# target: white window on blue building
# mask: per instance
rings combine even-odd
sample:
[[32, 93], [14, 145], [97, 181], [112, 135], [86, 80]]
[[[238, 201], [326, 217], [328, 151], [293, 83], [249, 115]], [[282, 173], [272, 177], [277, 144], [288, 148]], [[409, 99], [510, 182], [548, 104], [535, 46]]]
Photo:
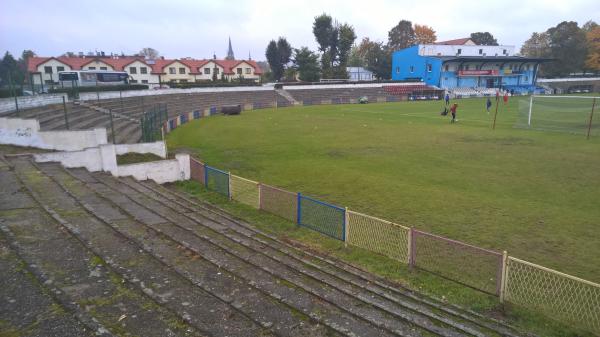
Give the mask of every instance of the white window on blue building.
[[414, 66], [411, 66], [409, 67], [410, 73], [414, 73]]
[[400, 67], [396, 67], [396, 73], [399, 74], [400, 72]]

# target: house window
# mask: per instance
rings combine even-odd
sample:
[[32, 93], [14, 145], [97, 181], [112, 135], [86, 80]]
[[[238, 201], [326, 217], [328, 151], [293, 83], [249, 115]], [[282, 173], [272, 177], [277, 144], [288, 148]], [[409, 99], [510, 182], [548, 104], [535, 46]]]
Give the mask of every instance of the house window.
[[241, 75], [242, 73], [242, 68], [236, 68], [237, 74]]
[[428, 72], [432, 72], [432, 65], [430, 64], [427, 65], [427, 70]]
[[106, 71], [107, 69], [107, 67], [100, 67], [100, 70]]
[[90, 67], [92, 66], [88, 67], [88, 70], [96, 70], [96, 67]]
[[507, 54], [507, 50], [505, 49], [503, 49], [503, 54], [507, 55], [505, 54]]
[[251, 68], [245, 68], [245, 73], [247, 74], [251, 74]]
[[140, 67], [140, 73], [143, 74], [147, 74], [147, 68], [145, 67]]
[[459, 48], [457, 51], [457, 54], [460, 55], [462, 51], [463, 50]]
[[137, 74], [137, 68], [135, 67], [129, 67], [129, 73], [132, 74]]
[[176, 68], [174, 67], [169, 67], [169, 73], [172, 74], [176, 74]]
[[412, 73], [414, 72], [414, 66], [410, 66], [409, 70], [411, 74]]
[[218, 68], [214, 68], [214, 73], [218, 75], [220, 73], [220, 69]]
[[52, 67], [50, 66], [45, 66], [44, 69], [44, 73], [48, 74], [52, 74]]
[[483, 53], [483, 49], [479, 49], [479, 54], [482, 55]]
[[146, 84], [148, 83], [148, 80], [141, 80], [141, 83]]
[[185, 74], [186, 72], [185, 73], [185, 68], [181, 67], [179, 69], [179, 74]]
[[62, 66], [57, 66], [57, 72], [59, 72], [64, 71], [64, 67]]
[[449, 65], [445, 65], [445, 70], [446, 72], [449, 71]]
[[209, 75], [210, 75], [210, 68], [204, 68], [204, 74]]
[[138, 81], [137, 80], [131, 79], [129, 82], [132, 84], [136, 84]]
[[399, 74], [400, 72], [400, 67], [396, 67], [396, 73]]
[[186, 79], [180, 79], [179, 82], [182, 83], [186, 83], [189, 81]]

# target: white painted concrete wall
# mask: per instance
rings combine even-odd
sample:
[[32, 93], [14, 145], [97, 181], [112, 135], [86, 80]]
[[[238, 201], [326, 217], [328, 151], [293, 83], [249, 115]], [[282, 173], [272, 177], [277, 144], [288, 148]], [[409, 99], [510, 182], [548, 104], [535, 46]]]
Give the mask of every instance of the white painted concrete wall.
[[[96, 172], [100, 171], [109, 172], [116, 177], [132, 176], [137, 180], [146, 180], [150, 179], [160, 184], [177, 181], [190, 179], [190, 156], [187, 154], [177, 154], [175, 159], [132, 164], [126, 165], [117, 165], [116, 158], [118, 145], [106, 144], [97, 147], [85, 149], [80, 151], [69, 151], [37, 154], [33, 155], [36, 162], [58, 162], [62, 165], [68, 168], [84, 167], [91, 172]], [[123, 151], [124, 147], [119, 150]], [[149, 144], [154, 146], [154, 143]]]
[[107, 134], [106, 129], [81, 130], [77, 131], [40, 131], [39, 121], [30, 119], [6, 118], [0, 118], [0, 144], [6, 144], [64, 151], [77, 151], [92, 147], [96, 147], [103, 144], [107, 144]]
[[362, 88], [380, 88], [384, 86], [399, 86], [414, 85], [418, 85], [425, 84], [422, 82], [404, 82], [402, 83], [373, 83], [351, 84], [341, 84], [319, 85], [303, 85], [283, 86], [284, 91], [285, 90], [316, 89], [314, 90], [322, 89], [329, 89]]
[[[19, 109], [25, 109], [49, 105], [62, 103], [63, 95], [68, 102], [67, 94], [42, 94], [44, 95], [26, 96], [22, 96], [17, 98]], [[16, 111], [16, 104], [14, 98], [4, 98], [0, 99], [0, 115], [9, 112]]]

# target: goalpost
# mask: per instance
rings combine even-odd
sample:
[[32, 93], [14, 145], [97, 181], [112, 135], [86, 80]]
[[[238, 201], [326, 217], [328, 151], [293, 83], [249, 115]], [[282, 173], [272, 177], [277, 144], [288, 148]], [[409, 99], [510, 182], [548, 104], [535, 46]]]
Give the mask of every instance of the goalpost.
[[594, 120], [594, 114], [597, 102], [600, 103], [600, 97], [590, 96], [549, 96], [533, 95], [526, 99], [519, 100], [519, 115], [516, 126], [540, 130], [557, 131], [584, 134], [589, 138], [591, 134], [600, 135], [600, 128], [593, 128]]

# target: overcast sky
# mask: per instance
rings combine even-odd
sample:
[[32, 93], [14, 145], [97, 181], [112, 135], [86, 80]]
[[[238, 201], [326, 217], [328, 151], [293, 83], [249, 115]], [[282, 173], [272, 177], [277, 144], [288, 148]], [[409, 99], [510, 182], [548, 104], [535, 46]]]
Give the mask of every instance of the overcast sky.
[[67, 51], [79, 52], [100, 51], [132, 54], [144, 47], [152, 47], [168, 58], [192, 57], [197, 58], [210, 58], [215, 52], [218, 58], [224, 58], [227, 48], [227, 38], [231, 37], [236, 58], [245, 60], [250, 52], [253, 59], [265, 60], [264, 51], [270, 39], [285, 36], [293, 47], [307, 46], [316, 50], [312, 29], [313, 18], [325, 11], [341, 23], [346, 22], [354, 26], [358, 42], [364, 37], [383, 41], [387, 41], [387, 32], [402, 19], [434, 27], [439, 40], [467, 37], [471, 32], [490, 31], [501, 44], [520, 46], [534, 32], [539, 32], [566, 20], [576, 21], [581, 25], [591, 19], [600, 20], [600, 2], [596, 0], [530, 0], [479, 1], [457, 0], [370, 0], [364, 1], [342, 0], [299, 1], [271, 0], [241, 1], [195, 0], [142, 1], [134, 0], [54, 0], [0, 0], [0, 52], [7, 50], [16, 55], [25, 49], [31, 49], [40, 56], [57, 56]]

